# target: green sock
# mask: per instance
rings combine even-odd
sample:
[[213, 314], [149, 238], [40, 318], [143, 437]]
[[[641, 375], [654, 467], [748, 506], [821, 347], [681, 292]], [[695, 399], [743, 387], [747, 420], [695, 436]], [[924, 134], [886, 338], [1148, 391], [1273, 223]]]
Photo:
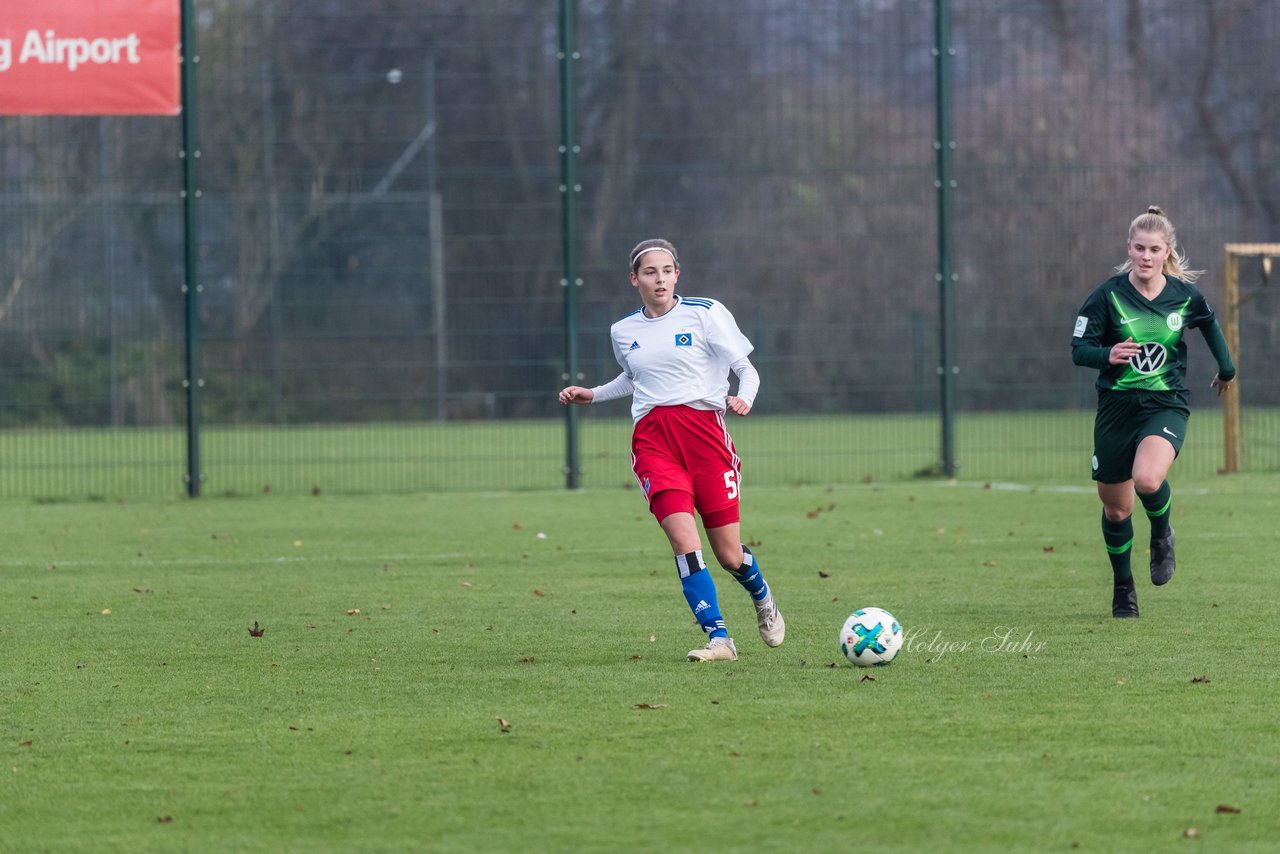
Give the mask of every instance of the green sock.
[[1104, 513], [1102, 517], [1102, 528], [1104, 543], [1110, 559], [1115, 583], [1132, 582], [1130, 560], [1133, 537], [1132, 517], [1127, 517], [1123, 520], [1114, 522], [1108, 519]]
[[1155, 492], [1149, 494], [1137, 493], [1151, 522], [1151, 534], [1153, 540], [1163, 536], [1170, 526], [1171, 489], [1166, 479]]

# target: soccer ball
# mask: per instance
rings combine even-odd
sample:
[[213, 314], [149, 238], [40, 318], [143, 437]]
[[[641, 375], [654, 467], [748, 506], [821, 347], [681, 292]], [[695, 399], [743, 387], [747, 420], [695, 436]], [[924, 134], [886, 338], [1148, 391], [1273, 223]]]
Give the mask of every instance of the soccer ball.
[[852, 664], [859, 666], [880, 666], [890, 664], [901, 647], [904, 639], [902, 628], [894, 616], [885, 610], [877, 607], [868, 607], [856, 611], [847, 618], [842, 627], [839, 639], [840, 650]]

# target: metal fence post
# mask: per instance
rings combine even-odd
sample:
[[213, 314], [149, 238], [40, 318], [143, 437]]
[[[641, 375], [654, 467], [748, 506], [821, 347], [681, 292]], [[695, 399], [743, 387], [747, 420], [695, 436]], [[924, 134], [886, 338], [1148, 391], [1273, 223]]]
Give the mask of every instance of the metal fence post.
[[199, 295], [202, 289], [199, 282], [197, 205], [201, 194], [198, 183], [198, 161], [200, 157], [197, 129], [196, 74], [199, 58], [196, 46], [193, 0], [181, 0], [181, 72], [182, 134], [184, 241], [184, 279], [182, 288], [185, 306], [185, 371], [187, 454], [186, 486], [189, 497], [198, 497], [201, 489], [200, 441], [200, 390], [204, 383], [200, 375], [199, 340]]
[[959, 370], [954, 353], [955, 320], [954, 285], [957, 277], [952, 268], [949, 236], [951, 219], [951, 192], [956, 183], [951, 176], [951, 163], [955, 145], [950, 128], [950, 60], [954, 53], [949, 44], [950, 25], [948, 0], [935, 0], [935, 10], [936, 130], [935, 146], [936, 154], [937, 221], [940, 348], [938, 372], [940, 379], [941, 441], [940, 470], [946, 477], [954, 477], [956, 473], [955, 440], [956, 379]]
[[[559, 58], [561, 101], [561, 168], [563, 276], [560, 283], [564, 289], [565, 369], [562, 378], [566, 384], [576, 384], [583, 379], [578, 362], [577, 295], [582, 283], [577, 267], [577, 201], [581, 188], [576, 179], [576, 159], [580, 149], [576, 142], [574, 70], [579, 55], [575, 47], [576, 13], [576, 0], [560, 0], [560, 41]], [[580, 485], [579, 417], [576, 405], [567, 405], [566, 410], [566, 460], [564, 468], [567, 489], [577, 489]]]

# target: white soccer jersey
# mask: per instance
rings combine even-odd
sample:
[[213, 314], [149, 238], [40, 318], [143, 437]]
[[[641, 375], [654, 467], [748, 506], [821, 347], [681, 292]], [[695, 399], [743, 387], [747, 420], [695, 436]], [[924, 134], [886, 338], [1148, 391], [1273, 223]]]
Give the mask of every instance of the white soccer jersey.
[[729, 384], [729, 366], [752, 353], [753, 345], [740, 331], [730, 311], [717, 301], [700, 297], [677, 297], [675, 306], [662, 317], [650, 318], [640, 308], [611, 325], [611, 338], [614, 355], [624, 373], [634, 384], [632, 409], [633, 421], [637, 422], [655, 406], [684, 405], [703, 410], [725, 411]]

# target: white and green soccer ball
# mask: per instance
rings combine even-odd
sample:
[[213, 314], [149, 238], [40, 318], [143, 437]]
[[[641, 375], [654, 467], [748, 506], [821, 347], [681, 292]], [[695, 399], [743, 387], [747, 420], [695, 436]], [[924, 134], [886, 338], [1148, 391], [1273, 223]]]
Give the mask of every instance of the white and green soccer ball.
[[904, 638], [902, 628], [894, 616], [883, 608], [867, 607], [856, 611], [846, 619], [841, 629], [839, 640], [840, 650], [853, 665], [860, 666], [882, 666], [890, 663], [901, 648]]

